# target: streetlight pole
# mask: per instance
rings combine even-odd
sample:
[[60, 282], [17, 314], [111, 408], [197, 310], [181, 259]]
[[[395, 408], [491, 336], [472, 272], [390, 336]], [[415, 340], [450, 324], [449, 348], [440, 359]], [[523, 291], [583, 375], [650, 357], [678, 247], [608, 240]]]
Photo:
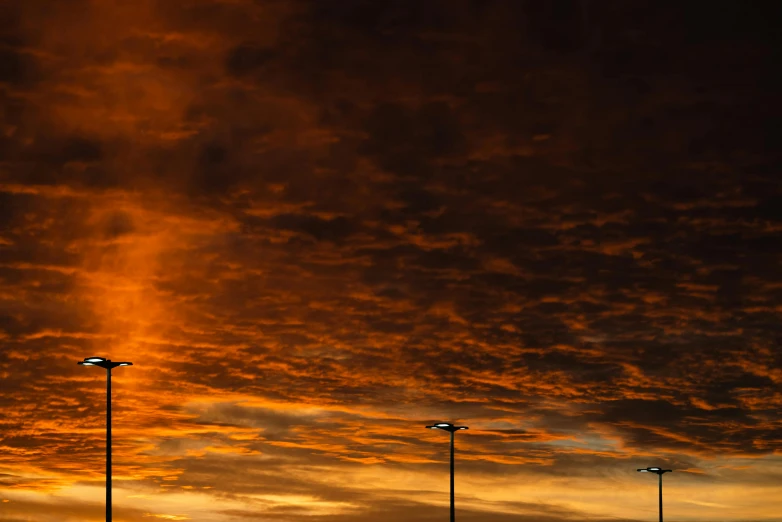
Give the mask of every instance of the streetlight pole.
[[116, 367], [123, 366], [131, 366], [132, 362], [112, 362], [111, 360], [100, 357], [89, 357], [78, 363], [79, 365], [88, 366], [99, 366], [105, 368], [107, 372], [107, 398], [106, 421], [106, 522], [112, 522], [112, 462], [111, 457], [112, 451], [111, 440], [112, 442], [111, 427], [111, 370]]
[[450, 518], [451, 522], [455, 522], [455, 499], [454, 476], [455, 467], [454, 448], [455, 431], [451, 431], [450, 434]]
[[454, 482], [455, 460], [454, 446], [455, 432], [461, 430], [465, 430], [470, 429], [466, 426], [455, 426], [450, 423], [445, 423], [443, 422], [428, 426], [425, 427], [429, 429], [441, 429], [450, 433], [450, 521], [455, 522], [455, 505]]
[[658, 474], [659, 492], [659, 522], [663, 522], [663, 482], [662, 478], [664, 473], [671, 472], [673, 471], [669, 469], [664, 469], [657, 467], [648, 467], [643, 469], [637, 469], [638, 472], [647, 472], [654, 473]]
[[106, 422], [106, 507], [106, 522], [111, 522], [112, 518], [112, 461], [111, 457], [112, 453], [111, 445], [112, 441], [111, 426], [111, 368], [107, 366], [107, 399]]

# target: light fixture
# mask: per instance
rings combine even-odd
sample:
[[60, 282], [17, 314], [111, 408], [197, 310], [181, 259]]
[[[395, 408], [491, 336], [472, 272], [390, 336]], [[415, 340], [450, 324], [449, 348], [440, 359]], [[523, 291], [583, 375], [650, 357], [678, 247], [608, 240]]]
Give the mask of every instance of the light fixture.
[[456, 431], [469, 429], [467, 426], [456, 426], [451, 423], [441, 422], [426, 426], [426, 428], [433, 429], [439, 429], [450, 433], [450, 518], [451, 522], [455, 522], [455, 506], [454, 483], [454, 434]]
[[668, 472], [673, 472], [669, 469], [663, 469], [659, 467], [648, 467], [646, 468], [637, 469], [638, 472], [653, 473], [658, 474], [659, 482], [659, 521], [663, 522], [663, 499], [662, 478], [664, 474]]
[[132, 362], [113, 362], [109, 359], [98, 357], [88, 357], [76, 364], [84, 366], [99, 366], [107, 370], [107, 406], [106, 415], [107, 419], [106, 450], [106, 522], [112, 522], [112, 486], [111, 435], [111, 370], [116, 367], [123, 366], [131, 366]]
[[104, 368], [108, 370], [120, 366], [130, 366], [134, 363], [130, 362], [113, 362], [109, 359], [98, 357], [89, 357], [78, 363], [77, 364], [85, 366], [99, 366]]

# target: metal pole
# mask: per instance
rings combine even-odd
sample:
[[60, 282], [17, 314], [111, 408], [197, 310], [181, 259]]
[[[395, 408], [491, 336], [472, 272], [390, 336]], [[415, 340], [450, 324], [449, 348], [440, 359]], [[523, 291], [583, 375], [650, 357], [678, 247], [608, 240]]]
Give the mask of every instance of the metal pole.
[[107, 431], [106, 454], [106, 522], [112, 522], [112, 474], [111, 451], [111, 368], [107, 368]]
[[658, 473], [659, 479], [659, 522], [663, 522], [663, 498], [662, 485], [663, 473]]
[[454, 436], [455, 432], [451, 430], [450, 435], [451, 438], [450, 443], [450, 518], [451, 522], [455, 522], [455, 513], [454, 490]]

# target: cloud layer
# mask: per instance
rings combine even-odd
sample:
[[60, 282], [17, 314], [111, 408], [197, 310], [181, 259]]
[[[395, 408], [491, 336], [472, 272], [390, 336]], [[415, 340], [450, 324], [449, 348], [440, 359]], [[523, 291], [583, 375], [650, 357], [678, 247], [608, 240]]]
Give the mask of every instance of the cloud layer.
[[780, 242], [782, 198], [771, 137], [780, 113], [774, 6], [718, 3], [456, 1], [342, 2], [215, 0], [105, 2], [80, 1], [5, 4], [0, 74], [3, 114], [0, 142], [0, 520], [101, 520], [105, 375], [74, 363], [94, 354], [135, 362], [114, 372], [115, 505], [118, 520], [365, 520], [437, 520], [447, 512], [447, 436], [422, 429], [438, 419], [466, 422], [472, 430], [458, 435], [457, 485], [460, 520], [650, 519], [655, 516], [655, 484], [634, 468], [661, 464], [677, 470], [666, 478], [666, 510], [678, 520], [775, 520], [782, 507], [779, 499], [782, 384]]

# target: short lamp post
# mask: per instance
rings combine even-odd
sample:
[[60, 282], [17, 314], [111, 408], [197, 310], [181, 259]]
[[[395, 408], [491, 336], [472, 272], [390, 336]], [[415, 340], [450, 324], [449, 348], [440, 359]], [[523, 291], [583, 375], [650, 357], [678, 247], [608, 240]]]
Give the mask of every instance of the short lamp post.
[[111, 369], [121, 366], [131, 366], [132, 362], [112, 362], [111, 360], [100, 357], [88, 357], [77, 364], [85, 366], [98, 366], [107, 369], [107, 396], [106, 451], [106, 522], [112, 522], [112, 481], [111, 446]]
[[669, 472], [673, 471], [669, 469], [664, 469], [657, 467], [648, 467], [641, 469], [637, 469], [638, 472], [650, 473], [654, 473], [658, 474], [659, 482], [659, 522], [663, 522], [663, 497], [662, 480], [663, 474]]
[[470, 429], [466, 426], [455, 426], [450, 423], [440, 422], [425, 427], [429, 429], [438, 429], [446, 431], [450, 433], [450, 521], [455, 522], [454, 482], [454, 435], [456, 431]]

